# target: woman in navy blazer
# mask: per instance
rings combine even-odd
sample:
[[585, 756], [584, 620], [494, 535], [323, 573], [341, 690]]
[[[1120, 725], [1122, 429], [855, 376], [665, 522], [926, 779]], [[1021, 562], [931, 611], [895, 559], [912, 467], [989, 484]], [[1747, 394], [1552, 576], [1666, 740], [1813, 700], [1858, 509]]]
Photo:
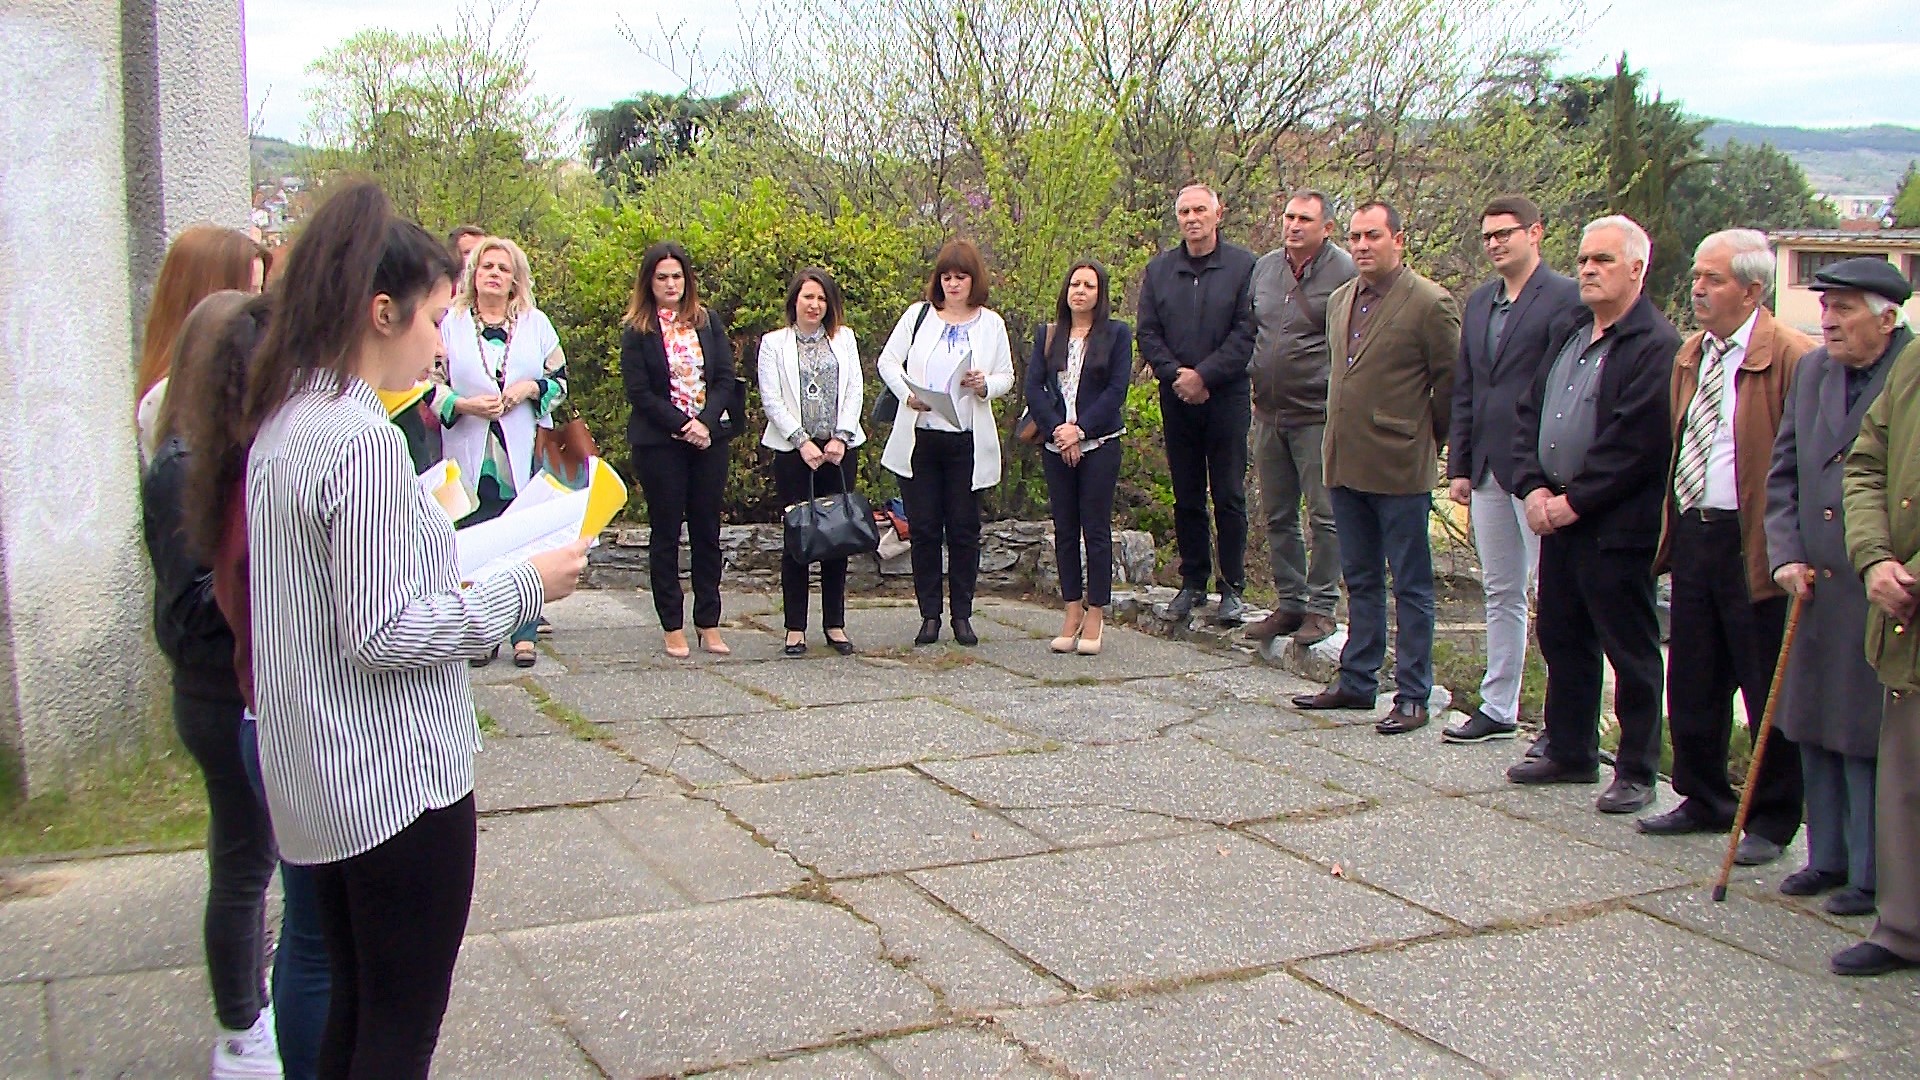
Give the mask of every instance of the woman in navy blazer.
[[623, 322], [620, 359], [623, 384], [631, 412], [628, 427], [634, 469], [646, 497], [652, 541], [649, 546], [650, 587], [670, 657], [685, 658], [691, 654], [683, 629], [684, 599], [679, 583], [678, 537], [684, 522], [689, 535], [695, 625], [704, 651], [723, 656], [731, 651], [719, 634], [722, 557], [719, 542], [720, 510], [728, 463], [727, 443], [734, 432], [726, 417], [738, 414], [732, 349], [722, 319], [700, 301], [693, 265], [681, 245], [663, 241], [646, 250]]
[[[1062, 633], [1051, 642], [1053, 652], [1095, 655], [1101, 651], [1104, 608], [1110, 603], [1113, 559], [1111, 529], [1113, 505], [1122, 458], [1123, 408], [1132, 372], [1132, 328], [1110, 316], [1109, 275], [1100, 263], [1084, 259], [1069, 270], [1057, 300], [1056, 321], [1038, 331], [1026, 376], [1025, 393], [1030, 414], [1046, 437], [1042, 455], [1055, 536], [1056, 558], [1066, 610]], [[1083, 537], [1087, 563], [1082, 591], [1081, 544]]]

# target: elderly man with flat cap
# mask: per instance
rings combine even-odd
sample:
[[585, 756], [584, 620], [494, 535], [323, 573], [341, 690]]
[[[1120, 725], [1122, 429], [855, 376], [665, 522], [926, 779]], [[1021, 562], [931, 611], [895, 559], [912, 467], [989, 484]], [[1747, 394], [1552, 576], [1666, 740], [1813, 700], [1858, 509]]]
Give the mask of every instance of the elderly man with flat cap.
[[1829, 913], [1845, 916], [1869, 915], [1875, 908], [1874, 790], [1883, 693], [1863, 650], [1869, 607], [1866, 591], [1848, 561], [1843, 506], [1844, 459], [1870, 406], [1879, 396], [1894, 358], [1913, 338], [1909, 330], [1899, 325], [1897, 305], [1911, 293], [1909, 286], [1885, 259], [1854, 258], [1820, 270], [1810, 288], [1821, 295], [1823, 344], [1804, 355], [1796, 369], [1782, 413], [1767, 485], [1766, 544], [1773, 581], [1806, 604], [1775, 710], [1777, 729], [1801, 750], [1809, 863], [1780, 883], [1783, 894], [1806, 897], [1834, 890], [1824, 904]]
[[[1877, 746], [1874, 812], [1878, 921], [1868, 939], [1834, 954], [1829, 964], [1838, 975], [1869, 976], [1920, 966], [1920, 791], [1920, 628], [1914, 621], [1920, 597], [1920, 423], [1920, 343], [1894, 348], [1901, 303], [1911, 296], [1911, 286], [1895, 268], [1881, 260], [1855, 259], [1823, 270], [1823, 331], [1834, 358], [1854, 357], [1840, 386], [1857, 408], [1870, 398], [1845, 461], [1843, 482], [1845, 538], [1850, 564], [1863, 580], [1867, 602], [1864, 654], [1886, 689]], [[1821, 574], [1813, 586], [1816, 597], [1841, 581]], [[1821, 703], [1830, 714], [1840, 702], [1830, 697]], [[1854, 776], [1848, 774], [1848, 805], [1851, 812]], [[1875, 381], [1883, 384], [1877, 399], [1869, 393]], [[1849, 697], [1847, 707], [1863, 704]]]

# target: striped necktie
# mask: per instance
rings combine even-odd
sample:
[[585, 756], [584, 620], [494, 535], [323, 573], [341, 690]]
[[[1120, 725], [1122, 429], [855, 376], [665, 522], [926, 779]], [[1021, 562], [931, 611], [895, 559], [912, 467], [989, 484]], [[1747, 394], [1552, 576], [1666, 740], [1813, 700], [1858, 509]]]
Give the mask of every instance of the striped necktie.
[[1697, 389], [1688, 408], [1675, 475], [1674, 490], [1681, 512], [1689, 511], [1705, 501], [1708, 461], [1716, 432], [1721, 421], [1720, 408], [1725, 378], [1723, 359], [1734, 343], [1708, 336], [1703, 352]]

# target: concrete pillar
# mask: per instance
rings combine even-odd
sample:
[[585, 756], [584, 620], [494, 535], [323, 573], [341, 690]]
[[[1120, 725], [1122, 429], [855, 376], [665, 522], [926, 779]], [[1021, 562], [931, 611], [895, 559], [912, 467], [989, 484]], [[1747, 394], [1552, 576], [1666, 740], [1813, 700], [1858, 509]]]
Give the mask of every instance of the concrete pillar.
[[152, 645], [150, 573], [141, 534], [133, 408], [135, 349], [151, 279], [168, 235], [201, 219], [241, 226], [249, 204], [238, 0], [8, 0], [0, 9], [0, 69], [8, 72], [7, 102], [0, 112], [0, 331], [0, 782], [34, 793], [60, 786], [73, 769], [146, 742], [165, 718], [165, 668]]

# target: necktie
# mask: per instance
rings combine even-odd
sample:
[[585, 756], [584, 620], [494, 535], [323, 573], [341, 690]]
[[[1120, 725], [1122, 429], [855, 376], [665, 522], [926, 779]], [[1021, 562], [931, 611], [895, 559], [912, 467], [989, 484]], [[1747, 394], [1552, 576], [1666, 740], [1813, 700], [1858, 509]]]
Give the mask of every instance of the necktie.
[[1720, 407], [1725, 377], [1723, 359], [1733, 343], [1708, 337], [1701, 361], [1698, 386], [1688, 408], [1675, 475], [1674, 488], [1678, 505], [1684, 513], [1703, 502], [1706, 494], [1707, 467], [1714, 436], [1721, 421]]

